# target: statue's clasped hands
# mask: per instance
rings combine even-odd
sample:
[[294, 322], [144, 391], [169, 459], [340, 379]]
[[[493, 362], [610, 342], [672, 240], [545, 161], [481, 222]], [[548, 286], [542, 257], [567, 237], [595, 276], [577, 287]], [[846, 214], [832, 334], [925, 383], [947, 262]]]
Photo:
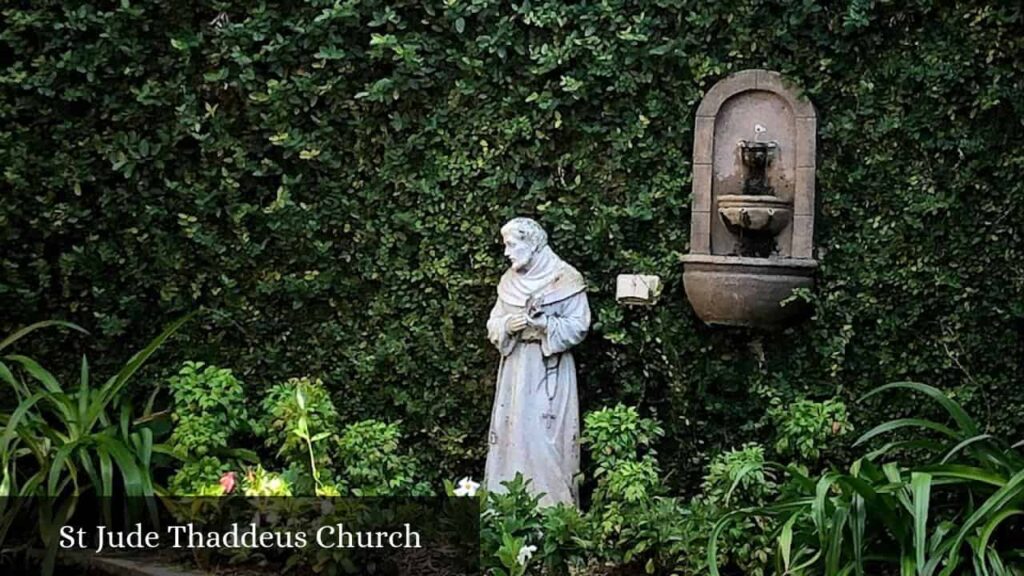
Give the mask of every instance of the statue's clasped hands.
[[547, 325], [547, 318], [543, 313], [532, 317], [526, 314], [515, 314], [510, 316], [507, 322], [507, 328], [510, 333], [518, 333], [528, 327], [534, 328], [542, 331], [546, 331]]

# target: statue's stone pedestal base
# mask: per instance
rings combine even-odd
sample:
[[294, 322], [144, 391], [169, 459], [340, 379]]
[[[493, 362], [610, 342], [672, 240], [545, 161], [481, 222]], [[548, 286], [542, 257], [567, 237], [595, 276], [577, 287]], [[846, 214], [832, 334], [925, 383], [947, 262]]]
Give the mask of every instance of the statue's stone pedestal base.
[[794, 300], [784, 306], [780, 303], [792, 295], [794, 288], [812, 288], [817, 261], [811, 259], [775, 258], [759, 258], [691, 254], [681, 257], [684, 264], [684, 285], [687, 296], [698, 316], [707, 324], [772, 329], [778, 329], [809, 312], [806, 303]]

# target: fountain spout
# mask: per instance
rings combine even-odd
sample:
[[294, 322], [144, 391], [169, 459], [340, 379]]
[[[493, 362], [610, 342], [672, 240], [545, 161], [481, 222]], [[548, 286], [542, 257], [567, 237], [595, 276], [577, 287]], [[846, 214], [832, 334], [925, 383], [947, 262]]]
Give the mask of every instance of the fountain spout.
[[741, 140], [739, 144], [742, 162], [747, 169], [747, 175], [744, 181], [742, 195], [765, 196], [774, 196], [774, 190], [768, 182], [767, 169], [774, 158], [778, 145], [776, 141], [763, 142], [747, 140]]

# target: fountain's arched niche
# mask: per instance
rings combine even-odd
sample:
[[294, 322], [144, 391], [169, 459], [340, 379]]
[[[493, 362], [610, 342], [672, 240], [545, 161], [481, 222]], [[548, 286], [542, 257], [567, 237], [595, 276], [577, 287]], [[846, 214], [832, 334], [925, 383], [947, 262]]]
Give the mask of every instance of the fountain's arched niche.
[[813, 257], [816, 115], [812, 104], [789, 88], [788, 83], [777, 73], [764, 70], [743, 70], [720, 81], [707, 92], [697, 111], [693, 157], [693, 199], [689, 255], [683, 256], [685, 292], [699, 317], [708, 324], [768, 328], [782, 327], [801, 314], [802, 306], [797, 302], [782, 304], [798, 288], [811, 288], [816, 262]]

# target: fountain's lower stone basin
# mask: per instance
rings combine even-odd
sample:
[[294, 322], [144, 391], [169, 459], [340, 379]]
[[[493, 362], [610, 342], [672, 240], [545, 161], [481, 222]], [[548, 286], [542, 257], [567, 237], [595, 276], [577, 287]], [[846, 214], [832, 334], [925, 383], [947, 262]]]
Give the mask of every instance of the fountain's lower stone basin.
[[807, 306], [801, 301], [794, 301], [782, 306], [782, 302], [791, 296], [795, 288], [812, 288], [817, 261], [809, 259], [773, 258], [759, 258], [690, 254], [682, 257], [684, 268], [684, 287], [689, 300], [698, 316], [707, 324], [716, 325], [777, 329], [806, 314]]
[[718, 200], [718, 212], [727, 228], [734, 234], [740, 234], [744, 231], [774, 236], [780, 233], [791, 221], [792, 211], [789, 203], [777, 197], [769, 195], [723, 195]]

